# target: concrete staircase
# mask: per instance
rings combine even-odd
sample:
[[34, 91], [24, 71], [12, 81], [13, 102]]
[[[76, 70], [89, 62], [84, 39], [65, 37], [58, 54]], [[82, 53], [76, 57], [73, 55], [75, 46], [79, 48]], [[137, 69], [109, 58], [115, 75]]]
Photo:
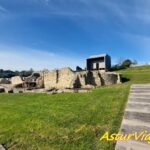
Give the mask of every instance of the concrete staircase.
[[[131, 133], [130, 134], [137, 132], [138, 133], [145, 131], [150, 134], [150, 84], [135, 84], [131, 86], [130, 94], [128, 100], [128, 101], [125, 112], [121, 127], [120, 132], [120, 133], [125, 134]], [[140, 141], [136, 141], [134, 138], [128, 141], [119, 141], [117, 142], [115, 150], [150, 150], [150, 143], [148, 144], [147, 142], [139, 140]], [[149, 142], [150, 140], [150, 135], [149, 137]]]

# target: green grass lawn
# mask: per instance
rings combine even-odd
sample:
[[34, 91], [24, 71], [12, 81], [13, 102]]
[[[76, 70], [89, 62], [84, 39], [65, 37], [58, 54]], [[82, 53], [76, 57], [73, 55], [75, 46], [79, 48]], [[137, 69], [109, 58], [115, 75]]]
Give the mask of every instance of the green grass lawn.
[[115, 143], [111, 142], [103, 141], [99, 141], [100, 136], [102, 136], [105, 131], [114, 132], [118, 132], [123, 114], [129, 91], [130, 85], [133, 83], [150, 83], [150, 66], [141, 67], [131, 68], [125, 70], [119, 71], [124, 75], [122, 76], [129, 79], [128, 82], [118, 85], [108, 86], [100, 88], [94, 89], [92, 92], [83, 94], [79, 93], [69, 94], [69, 93], [53, 95], [41, 94], [0, 94], [0, 143], [4, 145], [7, 149], [12, 150], [80, 150], [113, 150]]

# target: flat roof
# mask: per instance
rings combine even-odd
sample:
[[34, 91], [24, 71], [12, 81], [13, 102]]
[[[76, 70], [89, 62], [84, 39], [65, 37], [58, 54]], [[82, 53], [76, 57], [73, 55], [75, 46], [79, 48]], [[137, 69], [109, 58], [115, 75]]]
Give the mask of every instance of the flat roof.
[[106, 54], [100, 54], [98, 55], [93, 55], [88, 58], [89, 59], [97, 58], [102, 57], [106, 57], [108, 55]]

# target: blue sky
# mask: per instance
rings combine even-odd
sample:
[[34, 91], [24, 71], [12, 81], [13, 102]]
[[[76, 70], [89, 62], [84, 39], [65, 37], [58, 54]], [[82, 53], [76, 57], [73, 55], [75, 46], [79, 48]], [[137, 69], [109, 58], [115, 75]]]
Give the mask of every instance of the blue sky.
[[75, 68], [77, 65], [85, 67], [85, 59], [91, 55], [105, 53], [111, 54], [113, 64], [117, 63], [119, 59], [128, 58], [135, 59], [140, 63], [150, 63], [150, 1], [148, 0], [11, 0], [0, 0], [0, 68], [18, 70], [34, 68], [36, 70], [47, 68], [52, 69], [68, 66]]

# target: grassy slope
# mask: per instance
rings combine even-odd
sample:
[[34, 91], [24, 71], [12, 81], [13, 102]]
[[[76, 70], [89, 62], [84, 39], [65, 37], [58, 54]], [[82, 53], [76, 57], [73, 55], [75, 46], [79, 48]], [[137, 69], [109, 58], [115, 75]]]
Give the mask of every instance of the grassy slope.
[[23, 150], [29, 149], [34, 150], [34, 149], [51, 150], [55, 149], [68, 150], [112, 150], [114, 146], [114, 143], [104, 141], [100, 142], [99, 138], [105, 131], [118, 132], [124, 108], [126, 103], [130, 85], [133, 83], [150, 83], [150, 66], [145, 67], [131, 68], [120, 72], [123, 73], [123, 76], [131, 80], [121, 85], [115, 85], [96, 89], [92, 92], [87, 94], [60, 94], [56, 95], [36, 94], [15, 94], [11, 95], [3, 94], [0, 95], [0, 143], [7, 147], [8, 149]]

